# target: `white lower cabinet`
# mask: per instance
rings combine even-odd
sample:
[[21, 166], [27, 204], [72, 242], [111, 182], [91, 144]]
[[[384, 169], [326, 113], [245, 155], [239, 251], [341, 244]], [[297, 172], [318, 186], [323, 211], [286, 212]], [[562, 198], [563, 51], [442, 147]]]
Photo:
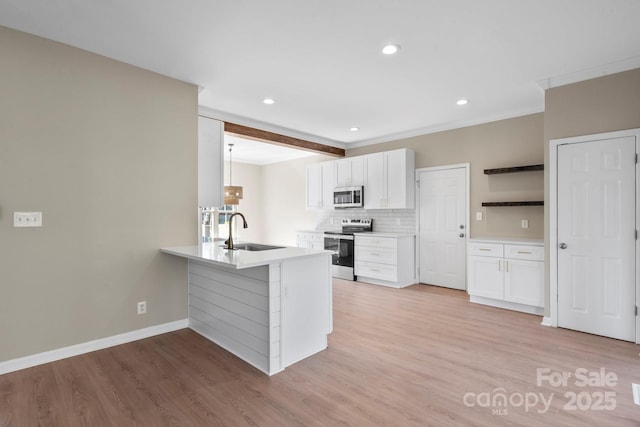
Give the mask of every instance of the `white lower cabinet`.
[[362, 235], [355, 234], [354, 272], [358, 281], [399, 288], [416, 283], [415, 276], [415, 235], [376, 235], [372, 234]]
[[544, 249], [542, 243], [527, 243], [471, 241], [468, 247], [468, 292], [473, 302], [536, 314], [543, 314], [544, 308]]
[[297, 234], [297, 247], [306, 248], [320, 249], [324, 249], [324, 232], [304, 231], [298, 231]]

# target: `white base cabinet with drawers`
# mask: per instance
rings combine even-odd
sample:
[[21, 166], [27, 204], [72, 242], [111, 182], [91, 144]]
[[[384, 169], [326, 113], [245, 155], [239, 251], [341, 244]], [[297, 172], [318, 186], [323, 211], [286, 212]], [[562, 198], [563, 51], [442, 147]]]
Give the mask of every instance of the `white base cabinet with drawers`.
[[357, 281], [399, 288], [405, 287], [416, 283], [415, 270], [415, 235], [409, 235], [381, 233], [377, 234], [355, 235], [354, 273], [357, 277]]
[[544, 247], [541, 242], [531, 241], [470, 240], [468, 246], [468, 282], [467, 287], [471, 302], [478, 303], [540, 315], [544, 314]]
[[304, 231], [297, 231], [297, 247], [306, 248], [320, 249], [324, 249], [324, 232]]

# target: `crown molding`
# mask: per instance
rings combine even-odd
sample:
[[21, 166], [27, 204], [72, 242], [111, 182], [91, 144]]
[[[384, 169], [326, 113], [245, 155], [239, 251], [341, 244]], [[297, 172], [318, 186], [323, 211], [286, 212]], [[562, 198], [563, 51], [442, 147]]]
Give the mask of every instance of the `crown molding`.
[[544, 91], [553, 88], [575, 83], [609, 75], [640, 68], [640, 55], [622, 60], [566, 74], [547, 78], [536, 81], [536, 84]]
[[463, 128], [508, 119], [544, 112], [544, 107], [540, 108], [521, 110], [503, 114], [498, 114], [484, 117], [479, 119], [466, 121], [455, 121], [444, 124], [437, 125], [419, 128], [403, 132], [395, 133], [375, 138], [350, 143], [347, 149], [349, 149], [372, 145], [409, 138]]

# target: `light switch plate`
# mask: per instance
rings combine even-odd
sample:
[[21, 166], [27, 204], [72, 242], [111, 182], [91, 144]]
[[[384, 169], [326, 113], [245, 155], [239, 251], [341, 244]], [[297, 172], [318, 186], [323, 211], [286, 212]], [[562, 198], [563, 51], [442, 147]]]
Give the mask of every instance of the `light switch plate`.
[[14, 227], [42, 227], [42, 212], [14, 212]]
[[477, 213], [476, 211], [476, 220], [478, 221], [482, 221], [483, 215], [482, 211], [478, 211]]
[[521, 226], [523, 229], [527, 229], [529, 226], [528, 220], [527, 219], [523, 219], [521, 222]]

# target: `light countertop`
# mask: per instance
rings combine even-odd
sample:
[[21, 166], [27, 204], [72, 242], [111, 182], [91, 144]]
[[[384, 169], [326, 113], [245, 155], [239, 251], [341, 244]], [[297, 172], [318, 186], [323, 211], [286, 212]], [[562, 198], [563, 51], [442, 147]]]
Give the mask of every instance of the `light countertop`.
[[216, 265], [237, 269], [241, 269], [270, 264], [285, 261], [293, 258], [324, 255], [327, 256], [332, 252], [319, 249], [290, 247], [261, 251], [231, 250], [224, 249], [219, 241], [211, 243], [204, 243], [200, 246], [196, 245], [191, 246], [169, 247], [159, 249], [163, 253], [183, 257], [192, 260], [201, 261]]
[[526, 238], [495, 237], [482, 237], [480, 238], [470, 238], [468, 242], [477, 243], [499, 243], [510, 244], [531, 245], [544, 246], [544, 239]]
[[353, 234], [356, 236], [360, 236], [379, 237], [402, 238], [415, 237], [415, 234], [407, 233], [393, 233], [377, 232], [373, 231], [375, 232], [367, 232], [359, 233], [357, 232]]

